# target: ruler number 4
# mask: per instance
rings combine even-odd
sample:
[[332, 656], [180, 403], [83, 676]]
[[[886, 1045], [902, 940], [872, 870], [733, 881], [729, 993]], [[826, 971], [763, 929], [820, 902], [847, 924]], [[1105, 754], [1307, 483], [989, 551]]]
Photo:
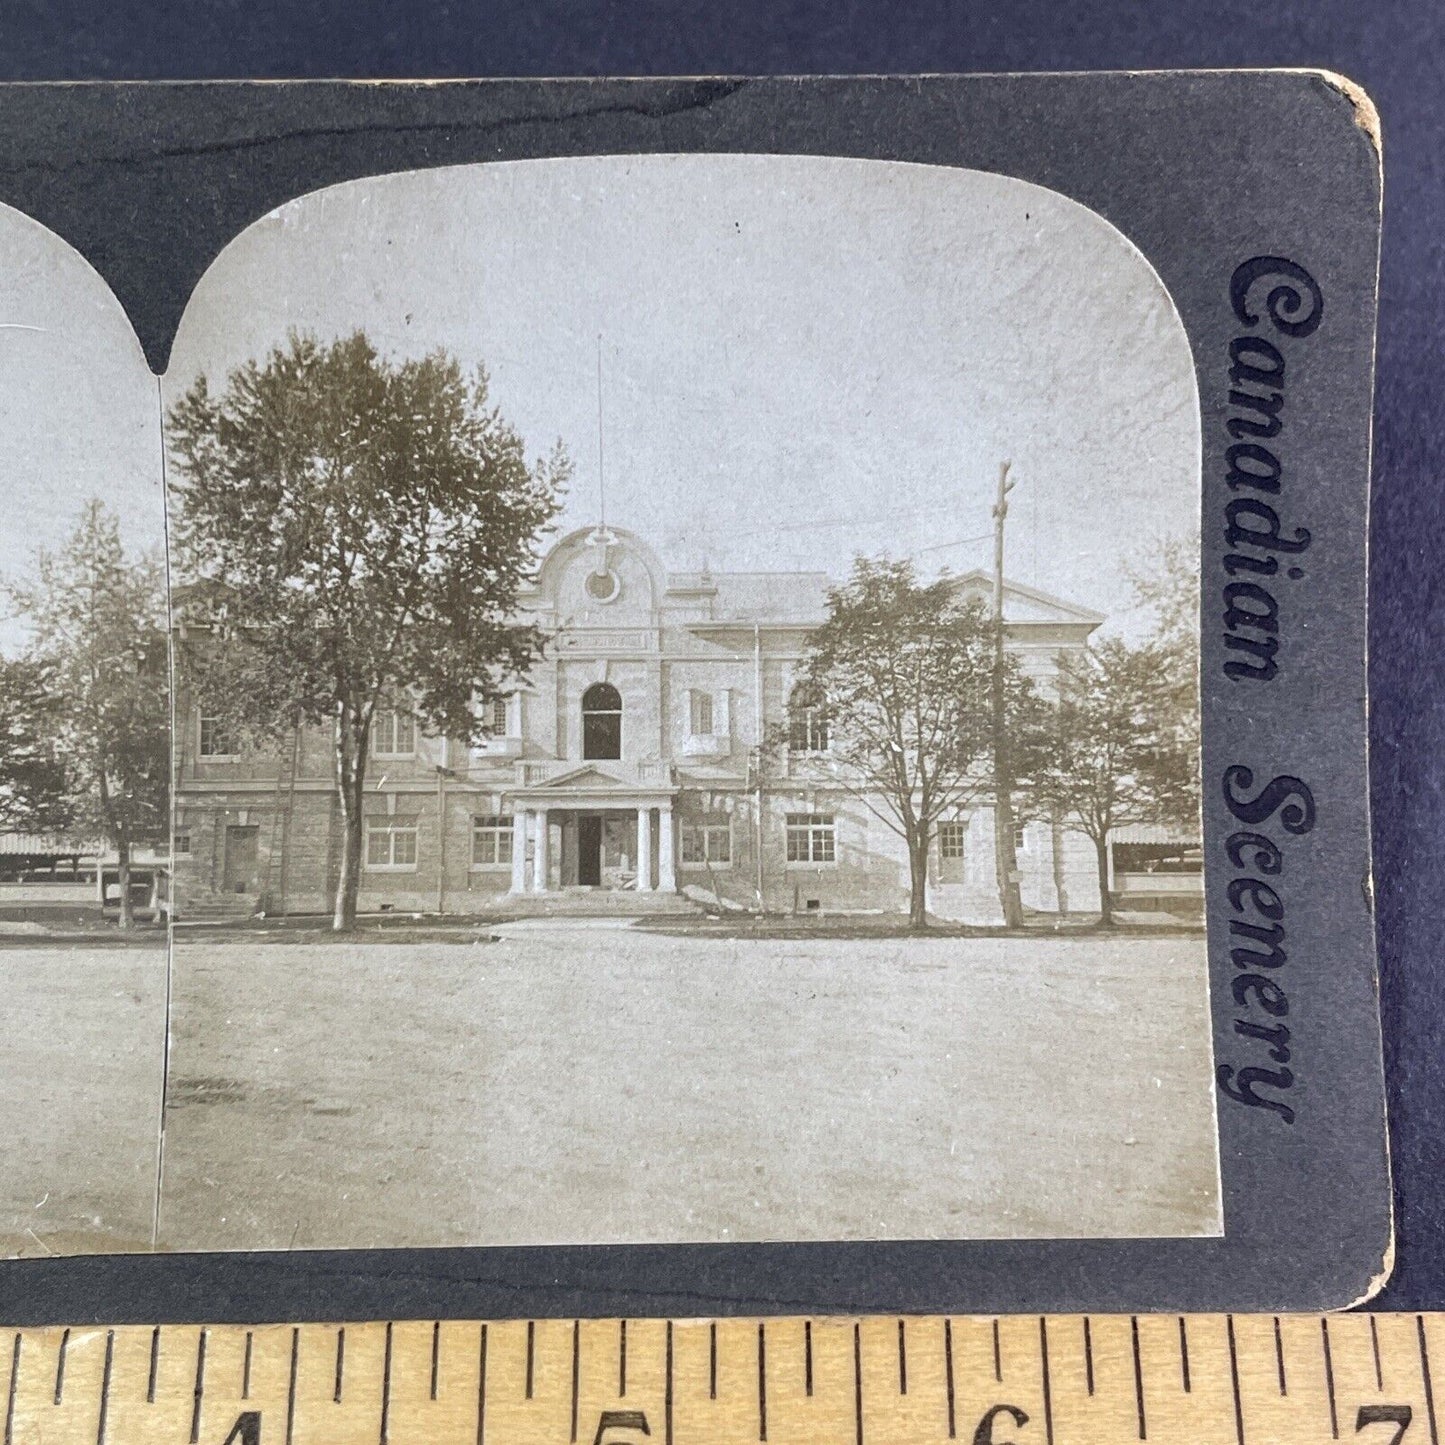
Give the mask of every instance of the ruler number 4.
[[1367, 1404], [1359, 1407], [1356, 1422], [1356, 1434], [1373, 1424], [1390, 1423], [1397, 1427], [1388, 1445], [1399, 1445], [1407, 1431], [1413, 1417], [1412, 1407], [1408, 1404], [1399, 1405], [1385, 1404]]

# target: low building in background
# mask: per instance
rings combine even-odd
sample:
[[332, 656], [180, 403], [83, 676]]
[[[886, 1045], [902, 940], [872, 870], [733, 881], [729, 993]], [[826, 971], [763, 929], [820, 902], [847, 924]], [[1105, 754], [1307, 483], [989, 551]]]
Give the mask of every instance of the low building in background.
[[[906, 912], [910, 876], [903, 843], [839, 771], [823, 716], [798, 687], [810, 632], [826, 618], [829, 577], [820, 573], [668, 572], [652, 549], [631, 532], [594, 528], [575, 531], [554, 544], [522, 599], [523, 609], [553, 639], [523, 688], [494, 708], [488, 741], [477, 748], [423, 735], [403, 703], [377, 717], [371, 741], [359, 903], [362, 910], [457, 912], [575, 906], [669, 907], [684, 899], [716, 908], [806, 912]], [[241, 746], [222, 717], [200, 714], [179, 679], [174, 857], [177, 914], [181, 918], [328, 911], [339, 870], [342, 832], [330, 737], [324, 729], [301, 728], [283, 745], [261, 750]], [[961, 809], [937, 828], [929, 865], [929, 909], [942, 919], [999, 922], [992, 807], [985, 801]], [[1044, 819], [1020, 823], [1015, 837], [1025, 908], [1048, 913], [1087, 913], [1099, 909], [1096, 863], [1088, 840]], [[1083, 648], [1102, 616], [1034, 589], [1005, 585], [1006, 644], [1045, 691], [1061, 654]], [[978, 571], [957, 583], [988, 601], [991, 578]]]

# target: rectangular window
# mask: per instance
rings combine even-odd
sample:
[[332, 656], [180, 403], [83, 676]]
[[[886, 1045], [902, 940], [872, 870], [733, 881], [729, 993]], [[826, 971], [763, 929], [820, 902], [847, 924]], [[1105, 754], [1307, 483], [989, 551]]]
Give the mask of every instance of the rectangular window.
[[1013, 830], [1013, 845], [1016, 851], [1027, 851], [1026, 824], [1016, 824]]
[[725, 816], [712, 816], [696, 822], [685, 822], [682, 826], [680, 843], [682, 864], [696, 865], [731, 866], [731, 823]]
[[415, 755], [416, 740], [415, 719], [409, 712], [392, 710], [378, 712], [374, 719], [372, 733], [372, 753], [378, 757], [410, 757]]
[[172, 851], [175, 856], [189, 855], [191, 851], [191, 841], [189, 832], [177, 832], [174, 836]]
[[418, 824], [414, 818], [393, 818], [366, 819], [365, 857], [367, 869], [415, 870], [417, 863]]
[[714, 703], [711, 694], [694, 691], [691, 695], [691, 733], [695, 736], [710, 736], [714, 730]]
[[236, 752], [234, 741], [222, 718], [216, 715], [206, 715], [202, 714], [199, 723], [199, 756], [209, 758], [234, 756]]
[[503, 737], [508, 736], [508, 700], [504, 698], [497, 698], [490, 704], [488, 728], [493, 737]]
[[938, 835], [940, 856], [945, 859], [960, 859], [964, 857], [967, 828], [967, 823], [963, 821], [949, 821], [938, 824]]
[[836, 861], [834, 815], [822, 813], [791, 813], [786, 815], [786, 858], [789, 863], [832, 863]]
[[472, 839], [472, 866], [479, 868], [510, 865], [513, 858], [513, 817], [506, 815], [490, 815], [474, 817]]

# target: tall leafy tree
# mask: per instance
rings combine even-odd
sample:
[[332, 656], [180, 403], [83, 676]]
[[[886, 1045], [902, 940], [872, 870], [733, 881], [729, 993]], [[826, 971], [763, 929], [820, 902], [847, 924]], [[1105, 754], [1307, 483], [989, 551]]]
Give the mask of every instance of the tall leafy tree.
[[[961, 595], [953, 578], [921, 583], [911, 562], [858, 557], [848, 582], [829, 591], [829, 618], [811, 634], [803, 684], [826, 720], [833, 777], [905, 841], [910, 869], [910, 927], [927, 928], [926, 894], [929, 847], [938, 822], [964, 803], [990, 791], [993, 624], [984, 606]], [[1011, 718], [1021, 718], [1030, 708], [1031, 688], [1010, 659], [1005, 686]]]
[[1095, 850], [1103, 924], [1113, 924], [1113, 908], [1108, 886], [1109, 835], [1118, 828], [1180, 816], [1197, 796], [1198, 754], [1170, 723], [1169, 693], [1174, 684], [1160, 643], [1133, 646], [1111, 638], [1079, 654], [1061, 657], [1057, 679], [1058, 698], [1041, 745], [1035, 751], [1034, 795], [1092, 841]]
[[412, 708], [425, 731], [469, 742], [484, 737], [486, 708], [528, 672], [544, 642], [539, 630], [511, 621], [520, 588], [536, 561], [535, 542], [555, 514], [571, 467], [559, 444], [546, 459], [529, 464], [521, 438], [490, 402], [485, 371], [469, 376], [444, 352], [393, 362], [359, 332], [328, 344], [303, 334], [233, 372], [219, 396], [201, 378], [169, 413], [169, 443], [178, 470], [176, 549], [192, 606], [208, 623], [204, 645], [187, 648], [182, 661], [205, 702], [244, 733], [275, 738], [302, 722], [334, 727], [336, 786], [345, 835], [332, 925], [342, 931], [355, 923], [363, 835], [362, 799], [373, 722], [379, 709]]
[[59, 550], [39, 552], [36, 583], [14, 590], [33, 635], [32, 677], [50, 691], [46, 719], [56, 724], [55, 761], [65, 772], [65, 823], [79, 831], [102, 835], [118, 857], [121, 927], [131, 927], [130, 875], [132, 852], [138, 844], [159, 842], [167, 833], [170, 771], [169, 688], [164, 575], [157, 557], [126, 558], [116, 518], [97, 500], [86, 503], [75, 531]]
[[1155, 763], [1145, 762], [1145, 776], [1152, 779], [1161, 808], [1160, 819], [1196, 836], [1201, 829], [1199, 592], [1198, 541], [1172, 537], [1161, 546], [1152, 569], [1132, 577], [1137, 602], [1151, 613], [1154, 625], [1154, 655], [1159, 668], [1158, 684], [1148, 696], [1160, 742]]
[[52, 665], [47, 659], [30, 656], [0, 658], [0, 831], [50, 833], [69, 827], [72, 814], [72, 787], [61, 744], [63, 718]]

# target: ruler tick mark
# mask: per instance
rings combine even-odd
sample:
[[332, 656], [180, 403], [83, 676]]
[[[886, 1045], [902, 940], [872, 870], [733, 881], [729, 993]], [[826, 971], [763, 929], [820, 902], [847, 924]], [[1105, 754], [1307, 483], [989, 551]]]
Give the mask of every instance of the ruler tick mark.
[[757, 1337], [758, 1402], [759, 1420], [759, 1441], [767, 1442], [766, 1354], [765, 1325], [759, 1322]]
[[1417, 1315], [1417, 1330], [1421, 1368], [1431, 1445], [1439, 1445], [1439, 1440], [1433, 1392], [1432, 1377], [1423, 1315]]
[[996, 1382], [1002, 1383], [1002, 1371], [1000, 1329], [999, 1321], [996, 1317], [992, 1323], [992, 1334], [994, 1373]]
[[1085, 1369], [1087, 1393], [1091, 1398], [1095, 1393], [1095, 1381], [1090, 1318], [1086, 1315], [1083, 1322], [1083, 1336]]
[[944, 1318], [944, 1348], [948, 1435], [950, 1439], [956, 1438], [956, 1422], [955, 1389], [952, 1341], [951, 1319]]
[[813, 1394], [813, 1358], [811, 1324], [811, 1320], [805, 1320], [804, 1325], [804, 1369], [805, 1395], [810, 1398]]
[[381, 1410], [379, 1436], [380, 1445], [388, 1445], [390, 1417], [390, 1400], [392, 1361], [393, 1326], [389, 1320], [385, 1327]]
[[716, 1399], [717, 1391], [717, 1327], [716, 1322], [711, 1322], [709, 1330], [709, 1399]]
[[149, 1369], [146, 1394], [146, 1400], [147, 1404], [153, 1404], [155, 1400], [160, 1340], [160, 1329], [158, 1325], [152, 1330], [149, 1357]]
[[580, 1366], [580, 1320], [574, 1319], [572, 1332], [570, 1440], [576, 1442], [578, 1433], [579, 1384]]
[[1331, 1427], [1331, 1435], [1333, 1439], [1339, 1439], [1339, 1429], [1331, 1344], [1329, 1336], [1327, 1319], [1321, 1317], [1321, 1335]]
[[1282, 1397], [1287, 1394], [1287, 1382], [1280, 1319], [1276, 1315], [1273, 1319], [1273, 1330], [1277, 1367], [1278, 1389], [1279, 1393]]
[[193, 1395], [193, 1404], [189, 1438], [192, 1445], [197, 1445], [200, 1435], [201, 1415], [204, 1387], [208, 1331], [203, 1328], [198, 1336]]
[[58, 1407], [62, 1402], [66, 1360], [70, 1335], [70, 1329], [66, 1328], [62, 1334], [59, 1346], [54, 1386], [53, 1403]]
[[668, 1319], [665, 1329], [665, 1388], [664, 1411], [664, 1445], [673, 1445], [674, 1384], [673, 1379], [673, 1322]]
[[1233, 1316], [1229, 1314], [1226, 1319], [1228, 1347], [1236, 1433], [1237, 1445], [1245, 1445], [1245, 1439], [1236, 1342]]
[[1142, 1441], [1147, 1440], [1146, 1416], [1138, 1320], [1137, 1316], [1131, 1316], [1131, 1339], [1136, 1397], [1138, 1439]]
[[335, 1365], [333, 1399], [334, 1403], [341, 1403], [343, 1395], [344, 1361], [345, 1353], [345, 1327], [339, 1327], [337, 1333], [335, 1351]]
[[243, 1401], [248, 1400], [250, 1396], [253, 1348], [253, 1331], [247, 1330], [245, 1337], [242, 1372], [241, 1397]]
[[439, 1366], [440, 1323], [434, 1320], [432, 1334], [430, 1372], [429, 1397], [433, 1402], [438, 1398]]
[[899, 1394], [904, 1395], [908, 1394], [905, 1321], [900, 1318], [897, 1323], [898, 1343]]
[[1382, 1367], [1376, 1318], [1372, 1313], [1369, 1318], [1371, 1340], [1374, 1369], [1377, 1390], [1383, 1391]]
[[479, 1378], [477, 1402], [477, 1414], [476, 1445], [484, 1445], [487, 1378], [488, 1327], [484, 1321], [480, 1328], [479, 1355]]
[[1181, 1315], [1178, 1319], [1182, 1388], [1186, 1394], [1191, 1392], [1191, 1379], [1187, 1330], [1185, 1317]]
[[285, 1435], [286, 1445], [293, 1445], [296, 1398], [298, 1356], [299, 1348], [299, 1328], [293, 1328], [290, 1356]]
[[535, 1322], [530, 1320], [527, 1325], [526, 1348], [525, 1398], [529, 1400], [533, 1399], [534, 1377], [535, 1330]]
[[12, 1351], [11, 1370], [7, 1393], [7, 1403], [4, 1428], [4, 1445], [13, 1445], [13, 1428], [17, 1386], [22, 1347], [22, 1336], [17, 1332], [14, 1337]]
[[625, 1398], [627, 1391], [627, 1322], [625, 1318], [619, 1321], [619, 1338], [618, 1355], [619, 1363], [618, 1390], [619, 1398]]
[[864, 1445], [861, 1351], [860, 1325], [855, 1322], [853, 1329], [854, 1402], [855, 1408], [855, 1445]]
[[1052, 1408], [1052, 1398], [1046, 1317], [1040, 1315], [1039, 1320], [1042, 1384], [1042, 1389], [1046, 1439], [1047, 1445], [1053, 1445], [1054, 1438]]
[[103, 1368], [96, 1438], [97, 1445], [106, 1445], [107, 1422], [114, 1352], [114, 1330], [107, 1330], [106, 1345]]

